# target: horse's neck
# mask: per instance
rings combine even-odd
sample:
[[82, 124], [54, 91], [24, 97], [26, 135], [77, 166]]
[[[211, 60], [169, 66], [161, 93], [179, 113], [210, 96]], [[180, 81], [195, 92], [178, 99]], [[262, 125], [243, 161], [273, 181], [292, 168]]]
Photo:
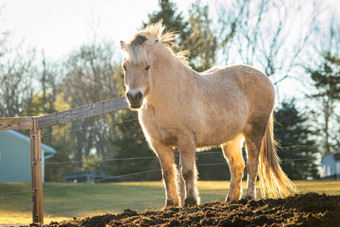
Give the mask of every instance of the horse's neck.
[[189, 86], [190, 86], [194, 83], [195, 77], [198, 77], [198, 73], [197, 73], [176, 59], [171, 59], [167, 61], [162, 61], [162, 63], [158, 64], [156, 62], [152, 77], [152, 86], [150, 94], [152, 96], [151, 99], [168, 98], [170, 97], [174, 98], [187, 90]]

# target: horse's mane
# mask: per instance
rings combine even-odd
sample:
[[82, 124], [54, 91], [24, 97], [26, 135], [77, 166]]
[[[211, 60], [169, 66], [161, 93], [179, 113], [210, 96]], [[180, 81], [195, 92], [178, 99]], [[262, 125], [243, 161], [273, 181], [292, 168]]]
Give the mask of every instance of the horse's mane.
[[156, 38], [161, 42], [168, 45], [175, 45], [174, 43], [175, 37], [174, 39], [175, 32], [172, 31], [164, 32], [166, 28], [162, 23], [162, 20], [157, 23], [153, 24], [152, 24], [141, 30], [136, 34], [147, 34]]
[[175, 57], [185, 65], [189, 65], [187, 58], [189, 51], [186, 50], [177, 52], [171, 46], [178, 47], [175, 43], [175, 36], [176, 32], [170, 31], [165, 32], [166, 27], [162, 24], [162, 20], [157, 23], [150, 25], [136, 33], [133, 39], [128, 43], [124, 49], [128, 54], [131, 59], [136, 62], [139, 62], [148, 58], [148, 48], [154, 48], [154, 51], [156, 51], [159, 45], [163, 45], [169, 49], [175, 56]]

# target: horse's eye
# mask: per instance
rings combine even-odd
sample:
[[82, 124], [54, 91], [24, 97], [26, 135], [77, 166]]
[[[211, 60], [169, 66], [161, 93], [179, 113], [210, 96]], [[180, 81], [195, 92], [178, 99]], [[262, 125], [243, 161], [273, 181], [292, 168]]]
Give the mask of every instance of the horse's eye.
[[145, 67], [145, 70], [149, 70], [150, 69], [150, 65], [149, 65]]

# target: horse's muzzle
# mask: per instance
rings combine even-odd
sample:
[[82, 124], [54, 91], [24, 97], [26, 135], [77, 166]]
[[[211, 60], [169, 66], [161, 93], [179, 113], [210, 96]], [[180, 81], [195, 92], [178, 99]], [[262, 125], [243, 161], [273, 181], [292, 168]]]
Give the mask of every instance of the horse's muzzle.
[[131, 90], [133, 91], [128, 91], [126, 94], [126, 96], [129, 102], [131, 108], [136, 109], [140, 108], [143, 102], [143, 98], [144, 98], [142, 91], [138, 90]]

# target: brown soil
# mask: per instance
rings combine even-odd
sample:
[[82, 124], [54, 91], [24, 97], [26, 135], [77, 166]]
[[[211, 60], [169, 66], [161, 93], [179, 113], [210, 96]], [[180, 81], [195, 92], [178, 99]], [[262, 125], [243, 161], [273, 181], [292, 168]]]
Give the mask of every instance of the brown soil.
[[201, 204], [200, 206], [189, 208], [169, 208], [162, 210], [147, 210], [143, 212], [137, 212], [126, 208], [123, 213], [114, 215], [110, 214], [99, 216], [83, 218], [83, 219], [74, 218], [70, 221], [66, 221], [58, 223], [53, 221], [49, 226], [53, 227], [62, 226], [86, 226], [90, 227], [101, 226], [149, 226], [153, 225], [158, 226], [319, 226], [340, 226], [340, 196], [331, 196], [312, 193], [301, 195], [297, 195], [283, 199], [246, 200], [242, 200], [226, 203], [217, 201]]

